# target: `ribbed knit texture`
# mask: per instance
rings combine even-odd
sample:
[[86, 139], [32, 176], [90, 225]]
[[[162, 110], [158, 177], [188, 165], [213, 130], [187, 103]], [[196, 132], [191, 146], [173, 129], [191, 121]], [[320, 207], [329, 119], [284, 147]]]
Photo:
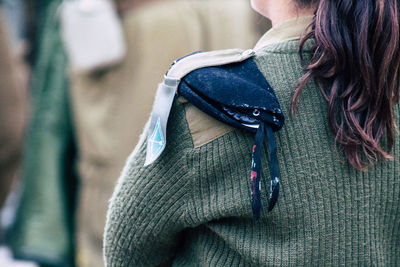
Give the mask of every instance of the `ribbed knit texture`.
[[[294, 119], [289, 116], [290, 100], [302, 72], [297, 52], [298, 41], [291, 41], [267, 46], [257, 54], [256, 63], [274, 89], [286, 116], [286, 123], [283, 129], [276, 134], [278, 145], [278, 156], [281, 173], [281, 191], [277, 207], [270, 213], [266, 212], [269, 186], [268, 163], [265, 143], [262, 158], [262, 215], [260, 221], [254, 223], [250, 202], [250, 174], [251, 152], [254, 136], [237, 129], [198, 148], [193, 148], [193, 144], [185, 117], [185, 104], [175, 102], [168, 125], [168, 143], [165, 153], [152, 165], [144, 168], [145, 143], [141, 144], [136, 154], [129, 159], [112, 199], [105, 234], [105, 258], [108, 266], [151, 266], [174, 258], [173, 266], [340, 266], [400, 266], [400, 137], [396, 136], [393, 161], [382, 161], [365, 172], [355, 171], [345, 160], [339, 147], [335, 148], [333, 137], [327, 126], [327, 105], [315, 83], [310, 83], [303, 92], [297, 114]], [[398, 124], [400, 112], [398, 104], [395, 108], [395, 116]]]

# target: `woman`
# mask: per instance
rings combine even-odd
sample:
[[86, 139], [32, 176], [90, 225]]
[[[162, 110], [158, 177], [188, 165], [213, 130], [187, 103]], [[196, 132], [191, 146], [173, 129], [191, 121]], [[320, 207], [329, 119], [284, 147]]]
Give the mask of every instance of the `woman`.
[[[287, 115], [285, 125], [276, 135], [277, 140], [281, 190], [278, 204], [269, 214], [264, 208], [259, 221], [254, 222], [250, 203], [249, 166], [253, 136], [215, 121], [182, 99], [175, 100], [168, 123], [168, 144], [162, 155], [154, 164], [144, 167], [146, 142], [140, 142], [127, 163], [113, 196], [108, 216], [105, 237], [105, 259], [108, 266], [152, 266], [173, 259], [173, 266], [216, 266], [361, 265], [396, 266], [400, 264], [400, 200], [400, 144], [396, 126], [399, 122], [399, 12], [397, 0], [375, 1], [343, 0], [274, 0], [253, 0], [252, 7], [271, 20], [274, 27], [257, 43], [255, 60], [258, 67], [274, 89], [283, 111]], [[268, 200], [267, 194], [261, 194], [263, 207]], [[264, 149], [261, 157], [263, 162], [267, 162], [267, 153]], [[263, 164], [262, 174], [268, 173], [269, 165]], [[268, 179], [262, 179], [262, 188], [268, 188]]]

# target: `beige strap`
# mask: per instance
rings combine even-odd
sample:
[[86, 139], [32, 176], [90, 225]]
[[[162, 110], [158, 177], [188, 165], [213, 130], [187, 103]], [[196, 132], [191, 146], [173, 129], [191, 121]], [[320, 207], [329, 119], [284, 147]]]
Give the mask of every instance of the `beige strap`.
[[256, 53], [252, 50], [230, 49], [228, 50], [220, 50], [214, 51], [195, 54], [187, 57], [175, 62], [174, 64], [168, 72], [167, 77], [175, 79], [181, 79], [189, 73], [197, 69], [214, 66], [219, 66], [228, 64], [232, 63], [241, 62], [253, 56]]

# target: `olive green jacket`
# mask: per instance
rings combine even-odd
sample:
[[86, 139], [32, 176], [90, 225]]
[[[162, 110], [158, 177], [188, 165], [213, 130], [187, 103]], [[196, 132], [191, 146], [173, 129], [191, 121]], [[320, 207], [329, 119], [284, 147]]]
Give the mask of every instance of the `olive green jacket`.
[[[262, 191], [261, 200], [264, 207], [259, 221], [254, 222], [251, 207], [250, 179], [251, 157], [255, 135], [235, 129], [196, 145], [191, 128], [191, 117], [187, 114], [193, 105], [184, 101], [175, 101], [168, 122], [166, 150], [153, 165], [144, 166], [147, 141], [143, 138], [128, 160], [113, 194], [107, 220], [104, 242], [106, 266], [153, 266], [172, 259], [174, 266], [398, 266], [400, 262], [400, 137], [397, 132], [393, 152], [393, 160], [381, 161], [363, 173], [351, 167], [337, 148], [326, 119], [328, 106], [318, 86], [312, 81], [305, 87], [295, 117], [289, 116], [292, 96], [298, 81], [304, 73], [298, 54], [299, 38], [281, 38], [277, 41], [270, 41], [280, 32], [275, 28], [264, 37], [255, 57], [255, 62], [274, 90], [286, 117], [285, 125], [282, 130], [276, 133], [281, 189], [279, 200], [273, 212], [267, 213], [269, 178], [268, 154], [265, 148], [262, 153]], [[310, 59], [312, 42], [308, 42], [304, 49], [305, 60]], [[398, 103], [394, 108], [396, 124], [400, 123], [400, 108]], [[290, 21], [289, 25], [296, 27], [298, 21]]]

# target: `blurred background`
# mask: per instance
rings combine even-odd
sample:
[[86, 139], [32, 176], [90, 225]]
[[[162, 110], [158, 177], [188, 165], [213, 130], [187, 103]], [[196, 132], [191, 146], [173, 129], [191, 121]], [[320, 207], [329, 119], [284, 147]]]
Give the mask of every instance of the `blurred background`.
[[84, 267], [103, 266], [102, 255], [102, 238], [109, 199], [126, 159], [133, 149], [150, 114], [157, 85], [174, 60], [193, 52], [232, 48], [251, 48], [266, 30], [271, 24], [250, 9], [250, 0], [11, 0], [0, 0], [0, 267], [27, 266], [80, 266]]

